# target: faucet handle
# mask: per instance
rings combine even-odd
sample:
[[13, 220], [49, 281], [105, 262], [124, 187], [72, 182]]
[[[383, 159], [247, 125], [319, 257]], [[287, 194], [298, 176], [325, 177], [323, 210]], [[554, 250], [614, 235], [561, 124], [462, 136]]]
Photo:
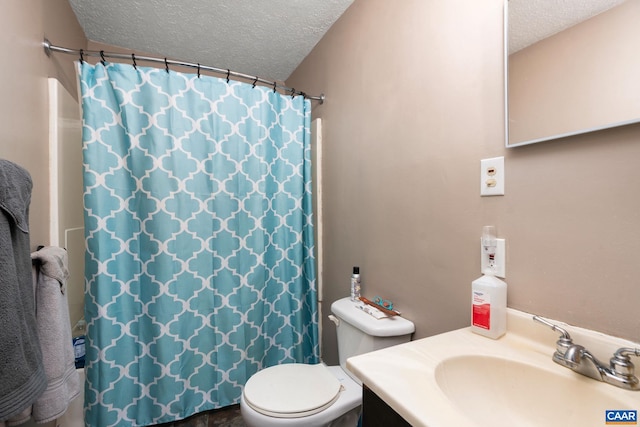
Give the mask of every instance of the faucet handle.
[[561, 335], [556, 343], [556, 352], [559, 356], [563, 356], [566, 352], [573, 344], [572, 338], [566, 330], [558, 326], [539, 316], [533, 315], [533, 320], [549, 327], [554, 331], [561, 333]]
[[559, 326], [554, 324], [539, 316], [535, 315], [534, 314], [533, 319], [533, 320], [549, 327], [553, 330], [557, 332], [561, 333], [560, 341], [561, 340], [571, 343], [572, 339], [567, 331]]
[[640, 356], [640, 349], [636, 348], [620, 348], [615, 352], [614, 357], [619, 358], [624, 358], [629, 359], [629, 355], [631, 355]]
[[627, 377], [634, 376], [634, 366], [630, 359], [630, 355], [640, 356], [640, 349], [636, 348], [620, 348], [615, 352], [613, 357], [610, 360], [610, 366], [613, 371], [617, 374]]

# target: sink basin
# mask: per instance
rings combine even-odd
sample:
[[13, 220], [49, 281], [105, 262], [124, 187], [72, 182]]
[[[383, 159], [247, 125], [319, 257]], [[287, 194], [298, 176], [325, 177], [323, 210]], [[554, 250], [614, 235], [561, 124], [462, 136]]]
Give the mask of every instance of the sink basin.
[[[352, 357], [347, 360], [347, 368], [361, 379], [365, 385], [411, 425], [415, 427], [567, 427], [606, 426], [606, 410], [640, 410], [640, 391], [629, 391], [581, 375], [551, 361], [559, 334], [554, 331], [540, 326], [529, 313], [508, 309], [507, 333], [496, 341], [477, 334], [467, 327]], [[640, 348], [640, 344], [577, 327], [571, 327], [571, 333], [576, 342], [591, 350], [596, 357], [606, 361], [618, 348]], [[640, 358], [635, 358], [636, 372], [640, 372]]]
[[606, 385], [567, 370], [558, 372], [504, 358], [491, 356], [463, 355], [442, 360], [435, 368], [435, 379], [439, 388], [460, 412], [482, 425], [501, 426], [550, 426], [554, 425], [571, 426], [604, 425], [606, 409], [639, 409], [624, 400], [613, 397]]

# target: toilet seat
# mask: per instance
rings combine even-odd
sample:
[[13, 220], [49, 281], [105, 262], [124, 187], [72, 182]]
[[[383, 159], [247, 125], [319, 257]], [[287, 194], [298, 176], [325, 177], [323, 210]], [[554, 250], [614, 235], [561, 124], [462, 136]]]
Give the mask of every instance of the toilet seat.
[[312, 415], [322, 411], [329, 407], [339, 398], [342, 386], [340, 382], [324, 364], [309, 365], [305, 364], [293, 363], [270, 367], [260, 371], [251, 377], [246, 383], [243, 393], [246, 403], [256, 411], [268, 416], [280, 418], [296, 418]]

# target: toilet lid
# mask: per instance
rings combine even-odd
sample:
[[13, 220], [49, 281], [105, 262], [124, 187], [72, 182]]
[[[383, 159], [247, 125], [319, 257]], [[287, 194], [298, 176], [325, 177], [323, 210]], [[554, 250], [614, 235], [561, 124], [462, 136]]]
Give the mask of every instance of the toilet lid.
[[328, 407], [338, 399], [341, 388], [340, 381], [322, 364], [311, 365], [294, 363], [270, 367], [260, 371], [254, 375], [247, 381], [243, 392], [246, 403], [258, 412], [273, 417], [288, 418], [308, 416], [320, 412]]

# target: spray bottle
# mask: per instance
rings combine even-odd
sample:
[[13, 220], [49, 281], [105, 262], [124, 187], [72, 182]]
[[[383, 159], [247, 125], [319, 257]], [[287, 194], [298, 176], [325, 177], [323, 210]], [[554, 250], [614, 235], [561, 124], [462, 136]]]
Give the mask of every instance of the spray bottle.
[[353, 266], [353, 272], [351, 276], [350, 285], [350, 297], [351, 301], [358, 301], [361, 295], [361, 280], [359, 272], [359, 266]]

